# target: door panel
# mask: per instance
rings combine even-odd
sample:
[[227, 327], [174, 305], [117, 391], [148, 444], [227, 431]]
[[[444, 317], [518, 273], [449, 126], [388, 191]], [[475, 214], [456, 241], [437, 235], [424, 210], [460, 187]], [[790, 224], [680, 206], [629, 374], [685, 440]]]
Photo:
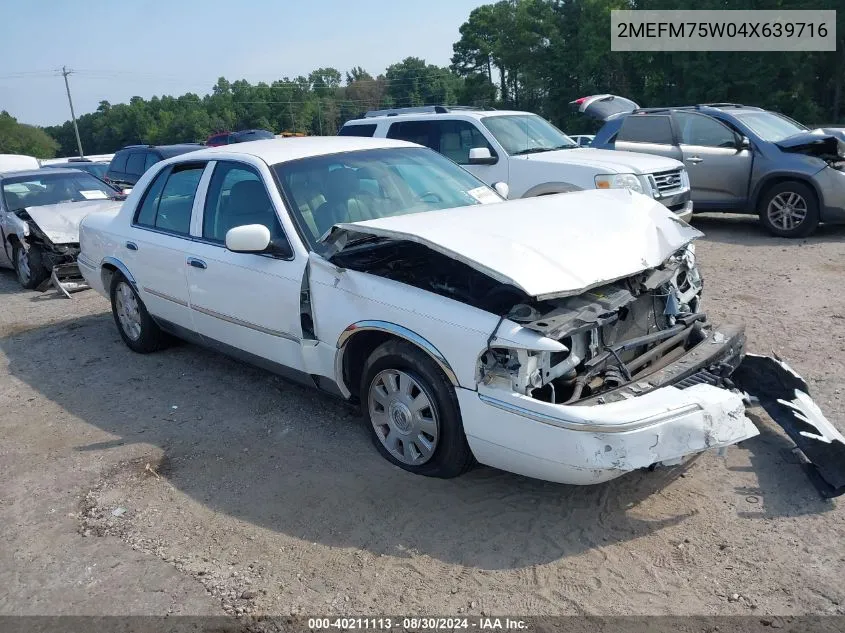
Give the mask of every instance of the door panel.
[[728, 208], [741, 207], [745, 205], [753, 158], [752, 150], [739, 148], [739, 137], [729, 128], [722, 123], [710, 117], [696, 113], [675, 111], [674, 115], [681, 141], [681, 152], [690, 178], [692, 199], [695, 204], [717, 208], [721, 206]]
[[195, 223], [201, 230], [200, 241], [194, 241], [184, 259], [186, 267], [192, 315], [198, 331], [203, 337], [296, 370], [302, 370], [300, 310], [300, 291], [306, 262], [305, 258], [283, 259], [265, 254], [231, 252], [224, 245], [226, 232], [237, 226], [261, 223], [269, 228], [273, 244], [287, 242], [278, 217], [261, 176], [253, 167], [234, 161], [217, 161], [205, 195], [201, 222]]
[[677, 160], [682, 160], [682, 154], [681, 150], [678, 146], [667, 144], [621, 141], [617, 140], [614, 144], [613, 149], [617, 150], [652, 154], [663, 156]]

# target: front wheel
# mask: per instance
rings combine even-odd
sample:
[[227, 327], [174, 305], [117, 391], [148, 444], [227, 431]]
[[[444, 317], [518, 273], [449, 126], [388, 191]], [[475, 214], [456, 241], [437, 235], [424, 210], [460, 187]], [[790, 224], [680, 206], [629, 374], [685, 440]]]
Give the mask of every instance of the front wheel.
[[114, 273], [110, 288], [110, 296], [114, 320], [121, 336], [128, 347], [137, 353], [150, 353], [161, 349], [166, 346], [167, 339], [166, 334], [162, 331], [149, 314], [134, 288], [126, 278], [119, 273]]
[[761, 222], [773, 235], [784, 237], [799, 238], [808, 236], [816, 229], [820, 221], [819, 206], [814, 191], [806, 184], [796, 181], [787, 181], [778, 184], [767, 191], [760, 201], [759, 212]]
[[14, 265], [18, 280], [21, 286], [26, 289], [35, 289], [50, 276], [50, 272], [43, 263], [42, 253], [39, 247], [34, 245], [27, 249], [16, 243], [13, 250]]
[[403, 341], [391, 340], [376, 348], [366, 362], [360, 388], [360, 398], [364, 412], [369, 424], [375, 446], [388, 461], [412, 473], [433, 477], [450, 478], [464, 473], [472, 467], [474, 460], [464, 432], [454, 387], [429, 356], [414, 346]]

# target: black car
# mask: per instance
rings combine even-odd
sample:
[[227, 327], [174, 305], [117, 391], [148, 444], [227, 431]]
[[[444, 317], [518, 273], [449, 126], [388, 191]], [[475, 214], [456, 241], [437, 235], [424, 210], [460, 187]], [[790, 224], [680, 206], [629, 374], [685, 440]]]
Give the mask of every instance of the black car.
[[130, 188], [134, 186], [146, 170], [158, 162], [175, 156], [205, 148], [204, 144], [194, 143], [155, 146], [151, 145], [132, 145], [119, 150], [112, 159], [104, 178], [107, 183], [123, 188]]

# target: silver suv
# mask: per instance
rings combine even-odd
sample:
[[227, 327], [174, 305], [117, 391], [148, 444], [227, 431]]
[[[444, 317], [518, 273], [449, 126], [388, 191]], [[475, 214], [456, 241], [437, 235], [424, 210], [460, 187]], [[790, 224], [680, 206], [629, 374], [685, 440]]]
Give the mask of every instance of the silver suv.
[[812, 233], [820, 223], [845, 223], [845, 133], [840, 130], [812, 130], [783, 115], [759, 108], [727, 103], [665, 108], [641, 108], [627, 98], [604, 94], [587, 97], [571, 102], [578, 111], [605, 122], [590, 147], [656, 154], [683, 161], [688, 170], [695, 212], [716, 211], [757, 214], [765, 227], [773, 234], [786, 237], [804, 237]]

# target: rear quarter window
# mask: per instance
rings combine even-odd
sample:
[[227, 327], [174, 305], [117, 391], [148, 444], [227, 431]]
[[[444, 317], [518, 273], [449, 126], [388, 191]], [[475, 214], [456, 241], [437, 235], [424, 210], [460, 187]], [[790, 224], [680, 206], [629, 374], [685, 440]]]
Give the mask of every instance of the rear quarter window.
[[623, 141], [671, 145], [674, 143], [671, 123], [669, 115], [630, 115], [625, 118], [616, 137], [616, 141]]
[[145, 152], [134, 152], [128, 157], [126, 165], [126, 172], [133, 175], [138, 176], [142, 175], [145, 170]]
[[372, 137], [377, 129], [377, 124], [357, 124], [355, 125], [344, 125], [337, 135], [341, 136]]

